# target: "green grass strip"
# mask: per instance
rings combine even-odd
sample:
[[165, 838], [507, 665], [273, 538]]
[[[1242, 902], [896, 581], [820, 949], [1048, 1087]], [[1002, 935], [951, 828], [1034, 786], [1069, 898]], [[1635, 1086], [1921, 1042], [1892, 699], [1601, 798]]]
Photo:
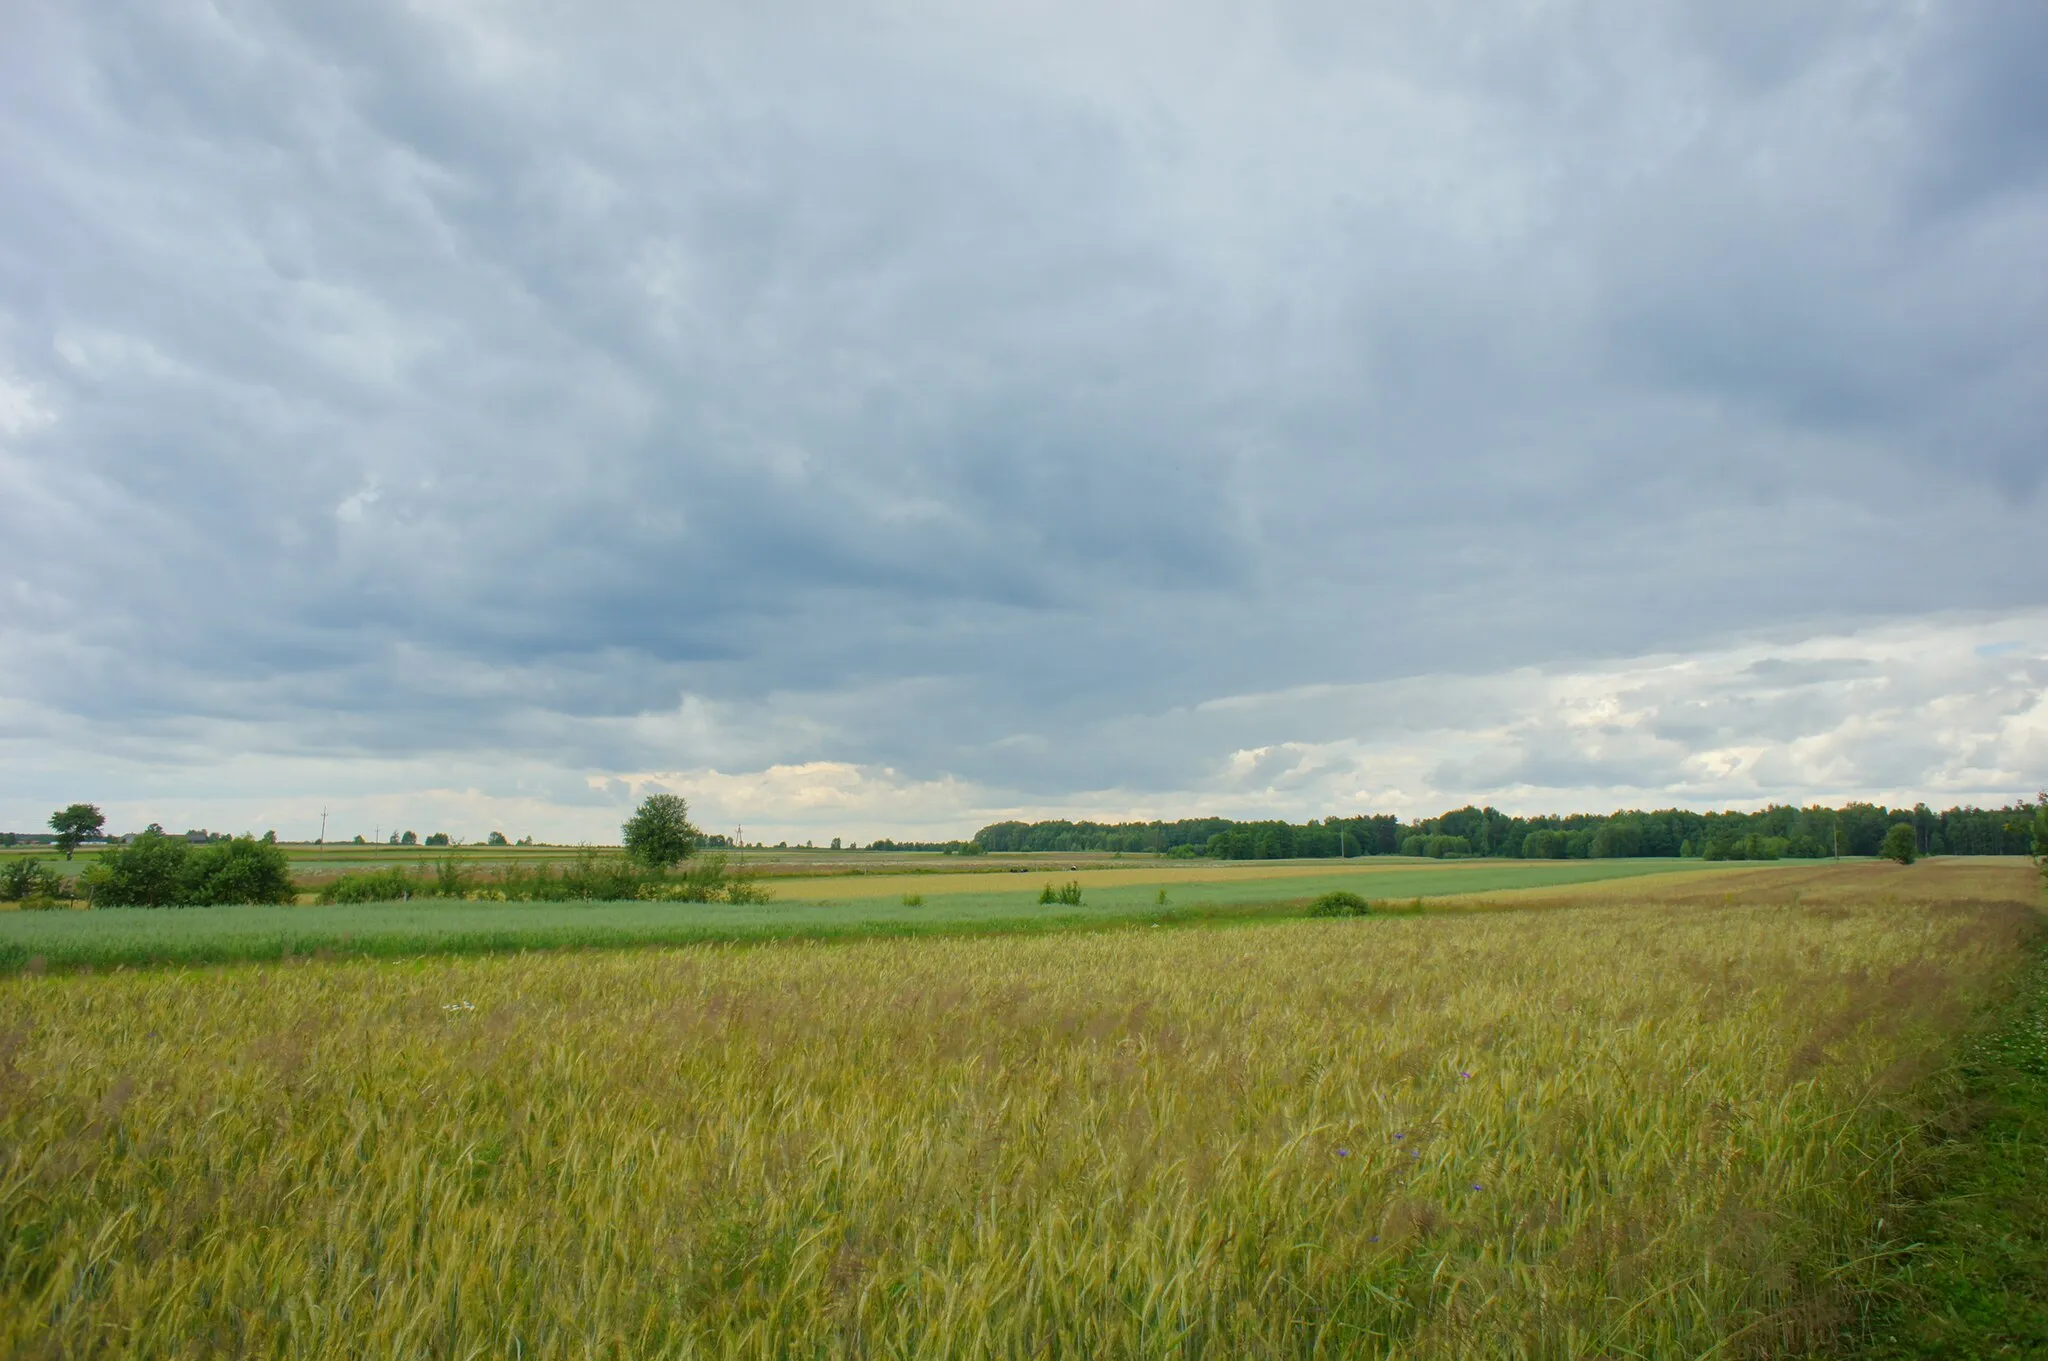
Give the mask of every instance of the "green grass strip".
[[2048, 1357], [2048, 948], [2037, 941], [2009, 1007], [1994, 1030], [1973, 1042], [1964, 1064], [1963, 1118], [1942, 1152], [1943, 1185], [1908, 1221], [1908, 1234], [1920, 1245], [1904, 1257], [1879, 1306], [1848, 1348], [1850, 1354], [1883, 1360]]
[[175, 909], [128, 909], [20, 914], [0, 938], [0, 971], [218, 964], [316, 956], [393, 958], [433, 955], [473, 955], [530, 950], [595, 949], [891, 936], [1022, 933], [1144, 925], [1183, 925], [1301, 915], [1300, 901], [1273, 902], [1118, 910], [1064, 908], [974, 915], [880, 916], [799, 905], [804, 911], [653, 903], [487, 904], [439, 902], [312, 907], [230, 907]]

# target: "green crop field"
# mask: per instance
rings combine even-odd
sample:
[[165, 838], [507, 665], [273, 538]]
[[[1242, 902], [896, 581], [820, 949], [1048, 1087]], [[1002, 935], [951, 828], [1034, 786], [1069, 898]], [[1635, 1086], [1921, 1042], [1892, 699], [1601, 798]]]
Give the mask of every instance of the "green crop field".
[[1489, 909], [1325, 922], [1280, 919], [1219, 931], [1147, 928], [452, 958], [301, 960], [212, 968], [14, 973], [0, 987], [0, 1354], [355, 1356], [1785, 1356], [1833, 1346], [1909, 1247], [1901, 1207], [1925, 1183], [1956, 1104], [1962, 1043], [2018, 976], [2037, 922], [2038, 883], [2026, 865], [1934, 861], [1915, 866], [1812, 866], [1500, 891]]
[[[1339, 887], [1393, 902], [1666, 874], [1679, 870], [1723, 876], [1755, 871], [1745, 866], [1702, 867], [1695, 861], [1607, 860], [1566, 862], [1365, 862], [1347, 871], [1325, 862], [1184, 868], [1186, 862], [1157, 862], [1149, 867], [944, 877], [804, 878], [770, 880], [776, 899], [764, 904], [654, 902], [544, 903], [436, 900], [383, 904], [0, 912], [0, 969], [220, 962], [317, 954], [382, 956], [798, 937], [1062, 929], [1140, 920], [1166, 922], [1297, 913], [1300, 902]], [[1043, 906], [1037, 899], [1045, 882], [1087, 884], [1080, 906]], [[905, 889], [929, 895], [922, 906], [905, 905]]]

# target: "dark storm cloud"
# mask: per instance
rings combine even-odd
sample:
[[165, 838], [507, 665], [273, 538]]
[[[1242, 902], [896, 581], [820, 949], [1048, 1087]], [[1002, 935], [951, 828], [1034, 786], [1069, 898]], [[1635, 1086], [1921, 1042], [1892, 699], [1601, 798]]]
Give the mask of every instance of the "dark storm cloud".
[[[7, 740], [52, 769], [79, 743], [140, 753], [237, 723], [264, 749], [326, 759], [499, 752], [595, 771], [842, 761], [1026, 792], [1198, 787], [1217, 757], [1163, 718], [1220, 696], [1637, 654], [1942, 610], [2024, 609], [2042, 601], [2032, 553], [2048, 417], [2047, 130], [2030, 87], [2048, 31], [2033, 5], [1655, 5], [1575, 18], [1296, 5], [1248, 14], [799, 10], [613, 15], [604, 23], [450, 5], [17, 6], [0, 64], [0, 449], [5, 693], [41, 714]], [[1661, 745], [1626, 758], [1637, 785], [1686, 743], [1806, 731], [1816, 693], [1763, 671], [1657, 712]], [[1308, 701], [1288, 732], [1202, 731], [1248, 748], [1356, 733], [1360, 715]], [[1592, 775], [1585, 753], [1533, 745], [1520, 769], [1534, 784]], [[1271, 757], [1238, 774], [1307, 782], [1313, 769]], [[703, 722], [655, 723], [690, 696]]]

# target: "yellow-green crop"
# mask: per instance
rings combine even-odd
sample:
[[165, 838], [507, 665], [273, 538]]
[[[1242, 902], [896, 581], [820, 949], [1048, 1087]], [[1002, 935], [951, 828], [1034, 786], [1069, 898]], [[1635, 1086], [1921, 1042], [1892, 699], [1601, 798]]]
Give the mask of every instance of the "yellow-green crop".
[[0, 980], [0, 1353], [79, 1356], [1272, 1355], [1568, 1356], [1781, 1353], [1827, 1328], [1831, 1303], [1887, 1249], [1883, 1219], [1920, 1146], [1914, 1120], [1956, 1031], [2014, 963], [2026, 911], [1931, 864], [1890, 879], [1811, 880], [1798, 899], [1763, 873], [1667, 896], [1584, 908], [1024, 938], [944, 938], [389, 962], [356, 960]]

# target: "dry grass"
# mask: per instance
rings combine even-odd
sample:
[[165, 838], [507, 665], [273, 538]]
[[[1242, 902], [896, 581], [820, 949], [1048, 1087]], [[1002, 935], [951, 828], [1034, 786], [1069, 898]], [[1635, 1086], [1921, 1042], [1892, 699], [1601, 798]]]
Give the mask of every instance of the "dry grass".
[[2023, 869], [1973, 880], [1864, 880], [1858, 867], [1740, 902], [1769, 878], [1615, 886], [1619, 901], [1572, 910], [1042, 938], [962, 938], [393, 963], [360, 961], [0, 980], [0, 1353], [20, 1355], [1332, 1355], [1505, 1356], [1783, 1354], [1825, 1334], [1841, 1292], [1871, 1272], [1888, 1239], [1878, 1221], [1917, 1162], [1919, 1108], [1957, 1028], [2012, 967], [2034, 889]]

